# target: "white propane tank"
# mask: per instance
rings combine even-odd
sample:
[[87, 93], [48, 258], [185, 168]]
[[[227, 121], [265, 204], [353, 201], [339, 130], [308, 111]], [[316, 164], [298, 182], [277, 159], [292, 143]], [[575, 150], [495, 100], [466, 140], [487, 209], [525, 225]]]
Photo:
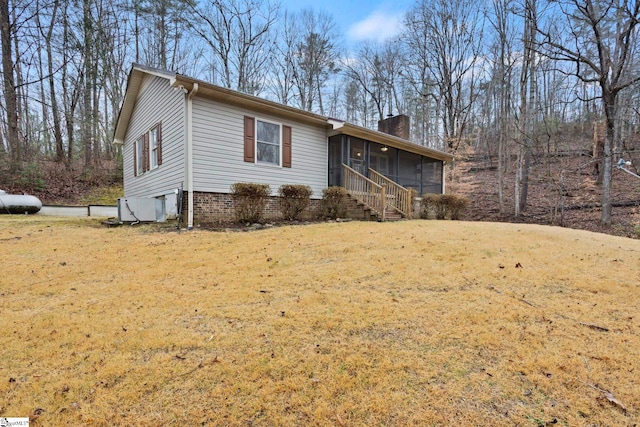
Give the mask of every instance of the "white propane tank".
[[42, 207], [42, 203], [37, 197], [29, 195], [16, 195], [8, 194], [4, 191], [0, 189], [0, 214], [36, 214]]

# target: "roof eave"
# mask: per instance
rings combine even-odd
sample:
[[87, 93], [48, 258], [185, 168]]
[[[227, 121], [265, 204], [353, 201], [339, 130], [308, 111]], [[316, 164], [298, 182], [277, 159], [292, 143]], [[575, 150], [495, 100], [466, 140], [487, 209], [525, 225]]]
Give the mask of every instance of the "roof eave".
[[253, 111], [276, 115], [280, 117], [303, 122], [319, 126], [326, 128], [330, 127], [326, 117], [268, 100], [211, 84], [209, 83], [178, 74], [176, 75], [171, 84], [174, 87], [182, 87], [190, 91], [194, 83], [198, 84], [199, 88], [197, 96], [246, 108]]
[[145, 74], [161, 77], [169, 80], [170, 87], [180, 87], [190, 92], [195, 84], [199, 85], [198, 95], [210, 99], [243, 107], [256, 112], [276, 115], [280, 117], [303, 122], [325, 128], [328, 132], [328, 136], [344, 134], [364, 139], [444, 161], [451, 161], [455, 158], [447, 153], [419, 145], [395, 136], [361, 127], [344, 121], [320, 115], [218, 86], [186, 76], [137, 64], [133, 64], [132, 68], [128, 77], [124, 99], [116, 122], [113, 143], [117, 145], [123, 145], [129, 123], [139, 92], [142, 81]]
[[446, 162], [453, 161], [454, 157], [450, 154], [423, 146], [398, 137], [381, 132], [372, 130], [345, 122], [338, 121], [336, 126], [329, 132], [328, 136], [343, 134], [367, 140], [418, 154], [424, 155], [432, 158]]
[[175, 77], [175, 73], [172, 73], [134, 63], [127, 79], [127, 84], [124, 97], [122, 103], [116, 122], [114, 133], [113, 144], [122, 146], [131, 117], [139, 93], [140, 85], [145, 74], [153, 75], [171, 80]]

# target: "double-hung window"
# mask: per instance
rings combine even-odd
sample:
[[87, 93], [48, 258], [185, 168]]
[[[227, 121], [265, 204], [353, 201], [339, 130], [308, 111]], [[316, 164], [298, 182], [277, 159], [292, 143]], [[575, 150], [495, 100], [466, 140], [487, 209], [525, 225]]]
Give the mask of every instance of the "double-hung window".
[[149, 171], [158, 167], [162, 164], [162, 128], [160, 123], [159, 123], [139, 137], [134, 143], [134, 175], [139, 176]]
[[135, 160], [134, 170], [136, 175], [140, 175], [144, 173], [144, 153], [145, 137], [143, 134], [139, 139], [135, 141], [135, 151], [134, 162]]
[[150, 154], [150, 169], [154, 169], [158, 167], [159, 163], [159, 125], [150, 130], [149, 134]]
[[244, 161], [252, 163], [280, 166], [284, 168], [292, 168], [292, 127], [284, 124], [276, 123], [254, 118], [250, 116], [244, 116]]
[[281, 126], [278, 124], [268, 122], [260, 120], [256, 120], [256, 141], [257, 163], [266, 163], [280, 166], [281, 148]]

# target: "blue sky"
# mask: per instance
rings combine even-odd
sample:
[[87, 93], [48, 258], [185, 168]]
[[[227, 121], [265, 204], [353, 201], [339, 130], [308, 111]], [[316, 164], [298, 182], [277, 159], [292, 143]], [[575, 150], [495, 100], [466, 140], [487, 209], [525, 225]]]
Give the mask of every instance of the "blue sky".
[[323, 11], [332, 16], [341, 33], [346, 44], [351, 45], [367, 40], [382, 41], [395, 35], [398, 31], [405, 12], [414, 4], [414, 0], [307, 0], [281, 0], [282, 8], [294, 12], [307, 8], [311, 8], [317, 11]]

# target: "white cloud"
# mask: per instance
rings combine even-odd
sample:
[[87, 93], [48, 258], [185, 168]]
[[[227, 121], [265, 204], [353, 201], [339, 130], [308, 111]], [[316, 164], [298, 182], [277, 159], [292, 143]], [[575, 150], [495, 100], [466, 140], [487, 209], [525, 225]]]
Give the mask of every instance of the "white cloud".
[[352, 25], [348, 31], [348, 37], [356, 41], [374, 40], [378, 42], [382, 42], [397, 35], [400, 31], [404, 12], [390, 12], [384, 9], [380, 9], [373, 12], [364, 19]]

